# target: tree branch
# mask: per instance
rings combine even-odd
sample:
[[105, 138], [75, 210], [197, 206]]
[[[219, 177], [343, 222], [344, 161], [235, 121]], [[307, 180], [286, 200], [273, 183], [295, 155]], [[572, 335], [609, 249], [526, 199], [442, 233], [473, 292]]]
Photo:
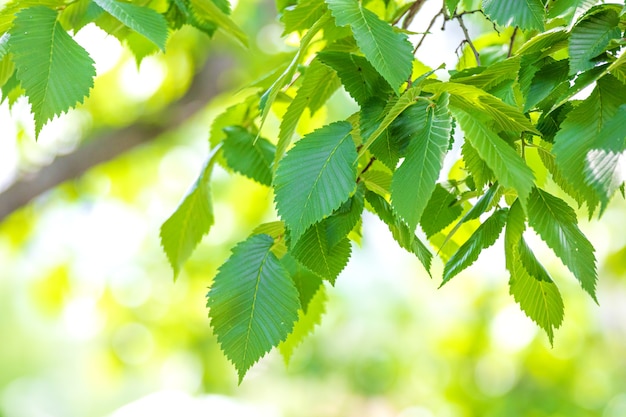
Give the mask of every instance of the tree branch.
[[223, 90], [216, 82], [222, 74], [234, 66], [232, 57], [226, 53], [214, 53], [196, 75], [184, 96], [158, 113], [158, 117], [152, 115], [140, 120], [125, 128], [104, 133], [80, 146], [72, 153], [58, 157], [51, 163], [33, 174], [18, 179], [0, 194], [0, 223], [12, 213], [27, 204], [38, 196], [66, 181], [77, 178], [96, 165], [112, 160], [140, 145], [151, 142], [166, 132], [176, 129], [206, 106], [209, 101]]

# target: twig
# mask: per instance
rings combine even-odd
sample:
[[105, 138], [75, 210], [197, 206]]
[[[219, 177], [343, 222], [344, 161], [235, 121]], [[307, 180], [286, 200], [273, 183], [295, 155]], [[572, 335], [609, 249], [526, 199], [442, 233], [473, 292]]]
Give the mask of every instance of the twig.
[[414, 56], [415, 54], [420, 47], [434, 25], [434, 24], [439, 16], [444, 15], [444, 21], [445, 23], [445, 18], [444, 9], [442, 8], [431, 20], [428, 26], [417, 45], [415, 47], [413, 52]]
[[427, 0], [416, 0], [411, 6], [408, 10], [405, 16], [402, 26], [403, 29], [408, 29], [408, 28], [416, 15], [419, 11], [425, 2]]
[[507, 56], [507, 58], [510, 58], [512, 56], [512, 52], [515, 39], [516, 35], [518, 31], [518, 27], [517, 25], [514, 29], [510, 39], [509, 48]]
[[356, 182], [359, 183], [360, 183], [362, 175], [369, 170], [375, 161], [377, 159], [374, 157], [372, 157], [369, 161], [368, 163], [359, 174]]
[[467, 42], [473, 53], [476, 61], [477, 66], [481, 65], [480, 61], [480, 57], [478, 52], [472, 42], [467, 29], [463, 21], [462, 16], [463, 15], [457, 15], [456, 17], [464, 34], [466, 42]]

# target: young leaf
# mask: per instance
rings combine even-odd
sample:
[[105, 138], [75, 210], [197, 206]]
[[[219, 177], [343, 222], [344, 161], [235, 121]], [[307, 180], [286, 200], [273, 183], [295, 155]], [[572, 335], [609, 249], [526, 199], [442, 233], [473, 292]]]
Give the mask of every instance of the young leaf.
[[56, 9], [61, 6], [62, 6], [67, 2], [64, 0], [11, 0], [7, 2], [2, 2], [0, 9], [0, 34], [3, 34], [9, 31], [18, 12], [22, 11], [22, 10], [36, 6], [44, 6], [50, 9]]
[[330, 214], [349, 198], [356, 188], [356, 148], [350, 133], [352, 126], [347, 122], [336, 122], [318, 129], [302, 138], [285, 156], [279, 163], [274, 180], [275, 190], [275, 198], [277, 210], [290, 232], [291, 242], [295, 244], [307, 228]]
[[244, 46], [248, 47], [248, 41], [247, 36], [232, 20], [222, 9], [211, 0], [190, 0], [191, 10], [195, 13], [198, 18], [208, 21], [213, 22], [228, 34], [238, 41]]
[[482, 224], [478, 228], [466, 242], [453, 254], [444, 267], [443, 280], [440, 287], [446, 283], [452, 278], [475, 262], [482, 251], [495, 243], [506, 221], [508, 209], [500, 209], [495, 212]]
[[11, 48], [18, 78], [27, 94], [34, 114], [37, 135], [45, 123], [79, 103], [88, 95], [95, 76], [94, 62], [85, 50], [72, 39], [57, 21], [57, 13], [49, 8], [36, 6], [21, 11], [17, 14], [11, 33]]
[[126, 26], [132, 29], [142, 35], [164, 51], [168, 33], [167, 23], [162, 15], [151, 8], [114, 0], [94, 0], [95, 3]]
[[297, 260], [309, 269], [334, 285], [336, 279], [340, 272], [344, 269], [347, 264], [351, 254], [351, 246], [348, 239], [344, 238], [332, 247], [329, 247], [327, 226], [325, 220], [310, 226], [293, 247], [292, 254]]
[[275, 146], [266, 139], [262, 138], [258, 138], [240, 126], [231, 126], [224, 129], [226, 136], [222, 147], [224, 156], [229, 166], [236, 171], [255, 181], [270, 187], [272, 180], [272, 173], [271, 164], [273, 160], [275, 152]]
[[291, 141], [301, 116], [306, 108], [316, 102], [325, 102], [334, 92], [341, 85], [334, 71], [327, 66], [322, 64], [319, 60], [313, 60], [307, 69], [302, 79], [302, 84], [298, 90], [294, 99], [290, 104], [282, 119], [280, 126], [278, 143], [274, 163], [277, 164], [284, 154]]
[[249, 368], [273, 347], [284, 341], [293, 328], [300, 306], [297, 291], [288, 273], [270, 249], [275, 242], [270, 236], [261, 234], [250, 237], [233, 248], [232, 255], [220, 268], [207, 295], [207, 304], [211, 325], [224, 353], [237, 369], [240, 383]]
[[604, 52], [612, 39], [621, 38], [621, 32], [618, 26], [620, 20], [615, 10], [608, 9], [605, 11], [594, 14], [580, 21], [572, 30], [569, 43], [570, 69], [570, 75], [593, 68], [596, 64], [592, 59]]
[[420, 220], [420, 224], [425, 234], [429, 238], [449, 225], [462, 214], [462, 207], [457, 202], [456, 196], [439, 184], [437, 184], [424, 210]]
[[408, 79], [412, 69], [413, 49], [405, 34], [399, 32], [395, 32], [389, 24], [381, 20], [371, 11], [367, 9], [355, 0], [326, 0], [327, 4], [336, 20], [337, 26], [344, 26], [349, 25], [352, 29], [354, 36], [359, 47], [367, 59], [397, 93], [401, 84]]
[[283, 34], [283, 36], [295, 31], [299, 31], [307, 29], [315, 23], [326, 11], [326, 6], [323, 0], [301, 0], [295, 7], [291, 8], [285, 9], [280, 19], [285, 28]]
[[506, 265], [511, 275], [509, 283], [510, 292], [525, 314], [545, 330], [551, 343], [553, 343], [554, 329], [559, 328], [563, 320], [564, 310], [563, 302], [557, 287], [543, 267], [538, 261], [524, 240], [523, 235], [525, 228], [525, 216], [521, 206], [517, 200], [511, 207], [509, 212], [505, 234]]
[[327, 294], [324, 286], [321, 286], [311, 301], [310, 306], [308, 311], [302, 309], [298, 311], [298, 319], [294, 326], [292, 332], [288, 335], [287, 339], [279, 344], [278, 348], [286, 364], [288, 364], [296, 347], [298, 347], [308, 335], [312, 333], [315, 327], [320, 324], [323, 315], [326, 311]]
[[435, 188], [435, 184], [443, 165], [443, 160], [448, 148], [451, 129], [451, 118], [448, 108], [448, 94], [444, 93], [439, 98], [433, 107], [429, 106], [427, 110], [425, 125], [419, 130], [411, 140], [406, 156], [402, 164], [394, 173], [391, 188], [391, 198], [394, 209], [405, 221], [411, 230], [415, 230], [425, 208], [429, 198]]
[[462, 156], [465, 168], [471, 175], [477, 189], [482, 189], [489, 183], [495, 181], [494, 173], [484, 160], [480, 156], [475, 148], [466, 140], [461, 147]]
[[213, 208], [211, 199], [210, 178], [215, 159], [215, 153], [208, 160], [201, 173], [176, 210], [163, 224], [160, 231], [161, 244], [174, 271], [174, 279], [176, 279], [183, 265], [192, 253], [204, 235], [208, 233], [214, 222]]
[[385, 96], [387, 92], [391, 92], [392, 90], [388, 83], [364, 57], [345, 52], [327, 51], [318, 53], [318, 59], [323, 63], [336, 71], [345, 89], [356, 102], [363, 106], [373, 97]]
[[432, 261], [432, 255], [426, 246], [409, 228], [402, 220], [395, 215], [391, 206], [384, 198], [377, 194], [370, 191], [366, 191], [365, 197], [381, 220], [387, 225], [397, 243], [404, 249], [413, 254], [418, 258], [430, 276], [430, 269]]
[[455, 115], [465, 133], [465, 137], [493, 172], [498, 180], [503, 186], [513, 188], [517, 191], [523, 204], [527, 199], [534, 185], [534, 174], [521, 157], [501, 138], [474, 116], [462, 111], [456, 111]]
[[530, 30], [534, 29], [543, 31], [546, 17], [544, 7], [541, 0], [483, 0], [483, 9], [485, 13], [490, 19], [503, 26], [518, 26], [523, 30]]
[[530, 197], [528, 205], [528, 218], [530, 226], [534, 229], [579, 281], [583, 289], [589, 293], [593, 299], [597, 302], [595, 291], [597, 277], [595, 256], [593, 247], [577, 226], [576, 213], [564, 201], [535, 187]]

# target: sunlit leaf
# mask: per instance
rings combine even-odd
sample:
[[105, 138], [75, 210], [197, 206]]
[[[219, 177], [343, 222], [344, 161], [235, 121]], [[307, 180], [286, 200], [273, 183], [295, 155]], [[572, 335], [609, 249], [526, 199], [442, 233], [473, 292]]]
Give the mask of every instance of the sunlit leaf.
[[483, 9], [486, 15], [492, 20], [503, 26], [518, 26], [524, 30], [529, 30], [534, 29], [539, 30], [543, 30], [546, 17], [544, 6], [541, 0], [483, 0]]
[[237, 369], [240, 383], [250, 367], [273, 347], [284, 341], [292, 330], [300, 307], [297, 291], [288, 273], [271, 250], [274, 240], [267, 235], [253, 235], [233, 248], [231, 256], [220, 268], [207, 295], [207, 304], [211, 325], [224, 353]]
[[198, 17], [205, 20], [213, 22], [228, 34], [245, 46], [248, 45], [247, 35], [234, 23], [230, 17], [211, 0], [190, 0], [191, 4], [191, 8]]
[[96, 4], [128, 27], [139, 33], [151, 41], [163, 51], [165, 50], [165, 45], [167, 40], [168, 32], [167, 24], [163, 16], [151, 8], [114, 0], [93, 0]]
[[542, 190], [535, 188], [532, 193], [528, 205], [528, 218], [530, 226], [534, 229], [579, 281], [583, 289], [589, 293], [593, 299], [597, 301], [595, 292], [597, 277], [595, 256], [593, 247], [577, 226], [577, 219], [574, 210], [562, 200]]
[[337, 25], [342, 26], [350, 25], [357, 43], [367, 59], [397, 93], [401, 84], [408, 80], [412, 68], [413, 54], [413, 49], [405, 34], [399, 32], [395, 32], [389, 24], [381, 20], [372, 12], [355, 0], [326, 0], [327, 4], [336, 20]]
[[201, 240], [204, 235], [208, 233], [214, 222], [213, 208], [211, 196], [210, 181], [214, 160], [210, 158], [198, 178], [173, 214], [162, 224], [160, 234], [161, 244], [174, 271], [174, 279], [178, 276], [182, 267]]
[[351, 136], [352, 126], [346, 122], [336, 122], [314, 131], [303, 138], [291, 149], [279, 163], [274, 180], [276, 205], [278, 212], [289, 230], [292, 243], [296, 243], [307, 228], [330, 214], [349, 198], [356, 188], [356, 148]]
[[451, 129], [451, 118], [448, 108], [448, 94], [442, 94], [433, 107], [428, 107], [424, 125], [418, 130], [408, 146], [407, 154], [402, 164], [394, 173], [391, 188], [391, 198], [394, 209], [405, 221], [411, 230], [415, 230], [424, 210], [433, 191], [443, 165], [443, 160], [448, 148]]
[[425, 208], [420, 220], [420, 224], [425, 234], [429, 238], [449, 225], [462, 214], [462, 206], [459, 205], [455, 195], [447, 190], [439, 184], [437, 184]]
[[592, 59], [605, 51], [611, 39], [620, 38], [621, 32], [618, 26], [619, 22], [619, 17], [613, 9], [594, 14], [584, 19], [573, 28], [571, 33], [569, 45], [570, 67], [570, 74], [575, 74], [580, 71], [584, 71], [593, 68], [596, 64]]
[[483, 250], [493, 245], [497, 239], [506, 221], [508, 209], [501, 209], [493, 213], [484, 223], [482, 223], [478, 228], [470, 237], [451, 257], [445, 264], [443, 276], [442, 286], [459, 273], [474, 263]]
[[96, 75], [93, 61], [85, 50], [69, 36], [57, 20], [57, 12], [45, 7], [35, 6], [21, 11], [17, 14], [11, 33], [11, 50], [17, 71], [17, 76], [28, 96], [35, 119], [36, 132], [39, 133], [44, 124], [55, 116], [65, 112], [77, 104], [82, 102], [93, 85], [93, 79]]

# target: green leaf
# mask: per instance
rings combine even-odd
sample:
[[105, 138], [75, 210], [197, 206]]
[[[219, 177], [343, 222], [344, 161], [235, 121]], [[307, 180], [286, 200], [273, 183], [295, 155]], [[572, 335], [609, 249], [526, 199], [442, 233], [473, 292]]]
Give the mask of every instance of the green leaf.
[[0, 87], [4, 86], [7, 81], [12, 77], [15, 71], [15, 66], [12, 59], [11, 55], [7, 55], [0, 59]]
[[85, 50], [72, 39], [57, 21], [57, 13], [49, 8], [36, 6], [21, 11], [17, 14], [11, 33], [11, 49], [18, 77], [29, 99], [34, 114], [36, 133], [40, 132], [44, 124], [55, 116], [61, 114], [82, 101], [93, 85], [93, 79], [96, 75], [93, 61]]
[[440, 287], [446, 283], [452, 278], [475, 262], [482, 251], [495, 243], [506, 221], [508, 209], [499, 209], [486, 220], [478, 228], [472, 235], [451, 257], [444, 266], [443, 280]]
[[275, 150], [275, 146], [266, 139], [262, 138], [258, 138], [240, 126], [231, 126], [224, 129], [226, 136], [222, 147], [224, 156], [229, 166], [236, 171], [255, 181], [266, 186], [270, 186], [272, 181], [272, 173], [271, 164], [274, 158]]
[[568, 31], [560, 27], [557, 27], [533, 36], [516, 51], [516, 55], [529, 55], [544, 51], [544, 56], [547, 51], [552, 51], [556, 48], [558, 49], [566, 47], [569, 36]]
[[331, 250], [346, 237], [357, 225], [361, 217], [364, 207], [364, 196], [365, 188], [361, 183], [352, 197], [344, 203], [330, 216], [322, 220], [326, 225], [326, 230], [328, 241], [328, 246]]
[[432, 261], [432, 255], [426, 246], [409, 228], [403, 221], [394, 214], [392, 207], [384, 198], [377, 194], [366, 190], [365, 197], [381, 220], [388, 226], [394, 239], [402, 248], [415, 255], [420, 261], [430, 276], [430, 269]]
[[[384, 130], [372, 144], [370, 148], [371, 153], [391, 170], [395, 171], [401, 157], [405, 155], [407, 147], [412, 138], [419, 129], [423, 128], [426, 121], [426, 110], [428, 105], [426, 101], [421, 101], [409, 107], [397, 116], [397, 118], [391, 122], [388, 128]], [[379, 98], [373, 98], [361, 107], [360, 115], [360, 133], [363, 138], [369, 138], [378, 130], [381, 124], [388, 115], [390, 104]]]
[[482, 190], [486, 184], [495, 181], [495, 177], [492, 171], [484, 160], [480, 156], [474, 147], [467, 141], [465, 141], [462, 146], [461, 150], [465, 167], [471, 175], [477, 188]]
[[9, 47], [10, 33], [6, 33], [1, 36], [0, 37], [0, 60], [2, 60], [8, 55], [9, 51]]
[[417, 103], [420, 98], [421, 88], [419, 84], [410, 88], [406, 91], [398, 98], [390, 101], [385, 108], [384, 113], [384, 117], [376, 129], [368, 136], [363, 136], [363, 144], [358, 155], [360, 159], [366, 153], [369, 148], [385, 131], [398, 116], [408, 108]]
[[517, 200], [510, 208], [505, 235], [506, 265], [511, 275], [509, 283], [510, 292], [525, 314], [545, 330], [551, 343], [553, 344], [554, 330], [560, 327], [563, 319], [564, 311], [563, 301], [557, 287], [543, 267], [538, 261], [522, 237], [525, 227], [525, 216], [521, 206]]
[[283, 34], [286, 35], [292, 32], [304, 30], [312, 26], [326, 11], [326, 6], [323, 0], [301, 0], [295, 7], [285, 9], [280, 19], [285, 28]]
[[626, 149], [626, 132], [623, 127], [626, 126], [626, 104], [622, 104], [618, 109], [615, 115], [604, 124], [596, 139], [592, 149], [586, 154], [584, 171], [586, 183], [590, 185], [596, 192], [601, 202], [601, 213], [605, 209], [614, 193], [623, 184], [623, 178], [621, 168], [621, 160]]
[[298, 292], [301, 308], [306, 313], [307, 313], [309, 305], [315, 295], [323, 284], [322, 278], [301, 264], [288, 252], [280, 260], [283, 265], [289, 273], [293, 281]]
[[[553, 153], [558, 171], [569, 184], [564, 190], [574, 197], [579, 203], [586, 202], [591, 215], [600, 201], [607, 198], [606, 190], [598, 194], [595, 188], [589, 185], [588, 171], [586, 167], [588, 154], [594, 149], [603, 149], [601, 133], [605, 124], [615, 116], [626, 95], [626, 86], [611, 76], [607, 75], [598, 80], [596, 87], [588, 98], [571, 111], [567, 115], [554, 139]], [[608, 142], [612, 141], [609, 134], [606, 138]], [[602, 186], [598, 182], [597, 185], [602, 190]]]
[[593, 299], [597, 302], [595, 291], [597, 277], [595, 256], [593, 247], [577, 226], [576, 213], [564, 201], [542, 190], [535, 188], [532, 193], [528, 205], [528, 218], [530, 226], [534, 229], [579, 281], [583, 289], [589, 293]]
[[304, 74], [302, 84], [298, 90], [294, 99], [290, 104], [282, 119], [280, 126], [278, 144], [274, 162], [276, 165], [282, 157], [290, 143], [295, 132], [299, 121], [306, 107], [320, 102], [324, 102], [339, 88], [340, 84], [334, 71], [327, 66], [322, 64], [319, 60], [315, 59], [311, 63]]
[[488, 190], [476, 203], [463, 217], [463, 223], [470, 220], [477, 219], [484, 213], [493, 207], [493, 205], [498, 203], [498, 201], [501, 197], [499, 184], [495, 182]]
[[[529, 89], [524, 108], [525, 112], [533, 108], [545, 99], [549, 97], [558, 86], [565, 84], [569, 89], [568, 76], [568, 66], [567, 59], [550, 63], [546, 65], [536, 72]], [[541, 106], [550, 108], [555, 103], [551, 102], [548, 106]]]
[[424, 210], [433, 191], [443, 165], [443, 161], [448, 149], [451, 130], [451, 118], [448, 108], [448, 96], [444, 92], [433, 106], [429, 106], [425, 115], [425, 124], [416, 132], [409, 145], [407, 154], [402, 164], [394, 173], [391, 188], [391, 200], [396, 213], [403, 218], [411, 230], [415, 230]]
[[503, 26], [518, 26], [523, 30], [530, 30], [535, 29], [540, 31], [544, 31], [544, 24], [546, 19], [545, 10], [541, 0], [483, 0], [483, 9], [485, 13], [490, 19]]
[[273, 347], [284, 341], [292, 330], [300, 307], [297, 291], [288, 273], [270, 249], [275, 242], [269, 235], [253, 235], [233, 248], [231, 257], [220, 268], [207, 295], [207, 304], [211, 325], [224, 353], [237, 369], [240, 383], [249, 368]]
[[453, 82], [434, 82], [424, 86], [424, 90], [437, 95], [447, 91], [451, 96], [450, 101], [450, 105], [460, 109], [475, 116], [477, 119], [481, 114], [490, 118], [496, 124], [494, 131], [513, 131], [518, 132], [527, 131], [536, 134], [540, 134], [533, 125], [521, 111], [514, 107], [505, 103], [498, 98], [477, 87]]
[[384, 94], [393, 91], [387, 82], [365, 58], [351, 53], [330, 51], [332, 52], [321, 52], [317, 55], [319, 60], [336, 71], [345, 89], [356, 102], [363, 106], [373, 97], [384, 96]]
[[607, 71], [620, 81], [626, 85], [626, 51], [623, 51], [617, 60], [614, 61], [610, 66]]
[[460, 1], [460, 0], [444, 0], [445, 6], [448, 12], [448, 15], [452, 16], [454, 13], [457, 6]]
[[420, 220], [420, 224], [425, 234], [429, 238], [449, 225], [462, 214], [462, 206], [459, 205], [455, 195], [439, 184], [437, 184], [425, 208]]
[[195, 13], [198, 18], [209, 21], [214, 23], [228, 34], [238, 41], [244, 46], [248, 47], [248, 41], [247, 36], [232, 20], [226, 13], [211, 0], [191, 0], [191, 10]]
[[300, 345], [306, 337], [312, 333], [315, 327], [321, 323], [322, 317], [326, 311], [326, 304], [328, 299], [325, 287], [321, 286], [311, 301], [309, 310], [307, 311], [302, 309], [298, 311], [298, 319], [294, 326], [292, 332], [288, 335], [287, 339], [279, 344], [278, 348], [286, 363], [288, 364], [296, 347]]
[[1, 6], [0, 7], [0, 34], [4, 34], [10, 30], [16, 17], [17, 13], [28, 8], [36, 6], [44, 6], [50, 9], [56, 9], [64, 5], [67, 1], [63, 0], [12, 0]]
[[274, 180], [275, 190], [275, 198], [277, 210], [290, 232], [292, 244], [296, 243], [307, 228], [330, 214], [349, 198], [356, 188], [356, 148], [350, 133], [352, 126], [347, 122], [336, 122], [318, 129], [302, 138], [285, 156], [279, 163]]
[[465, 76], [457, 76], [451, 77], [451, 81], [462, 84], [475, 86], [486, 91], [491, 89], [505, 81], [510, 80], [516, 80], [520, 69], [521, 59], [518, 55], [504, 60], [496, 62], [489, 66], [479, 73]]
[[168, 35], [167, 23], [162, 15], [150, 8], [114, 0], [94, 0], [95, 3], [126, 26], [132, 29], [142, 35], [164, 51]]
[[550, 3], [548, 15], [551, 18], [562, 16], [566, 19], [569, 20], [580, 14], [585, 12], [598, 2], [595, 0], [555, 0]]
[[351, 254], [351, 246], [349, 241], [346, 237], [342, 239], [331, 248], [328, 241], [328, 229], [325, 220], [311, 226], [302, 236], [293, 247], [292, 254], [299, 262], [309, 269], [334, 285], [337, 277], [347, 264]]
[[455, 115], [465, 133], [465, 137], [496, 176], [497, 180], [505, 187], [514, 188], [518, 193], [523, 204], [527, 199], [534, 185], [534, 174], [521, 157], [501, 138], [474, 116], [462, 111], [455, 111]]
[[605, 51], [611, 40], [621, 37], [621, 32], [618, 26], [620, 19], [616, 12], [609, 8], [608, 10], [594, 14], [577, 23], [572, 30], [569, 45], [570, 67], [569, 74], [573, 74], [593, 68], [596, 64], [593, 59]]
[[395, 32], [389, 24], [381, 20], [371, 11], [367, 9], [355, 0], [325, 0], [334, 17], [338, 26], [344, 26], [349, 25], [352, 29], [354, 36], [359, 47], [367, 59], [397, 93], [401, 84], [407, 81], [412, 70], [413, 54], [413, 47], [404, 33]]
[[163, 224], [160, 231], [161, 244], [174, 271], [174, 279], [176, 279], [182, 267], [194, 250], [204, 235], [208, 233], [214, 222], [213, 208], [211, 199], [210, 178], [215, 159], [215, 152], [208, 160], [200, 175], [174, 212]]

